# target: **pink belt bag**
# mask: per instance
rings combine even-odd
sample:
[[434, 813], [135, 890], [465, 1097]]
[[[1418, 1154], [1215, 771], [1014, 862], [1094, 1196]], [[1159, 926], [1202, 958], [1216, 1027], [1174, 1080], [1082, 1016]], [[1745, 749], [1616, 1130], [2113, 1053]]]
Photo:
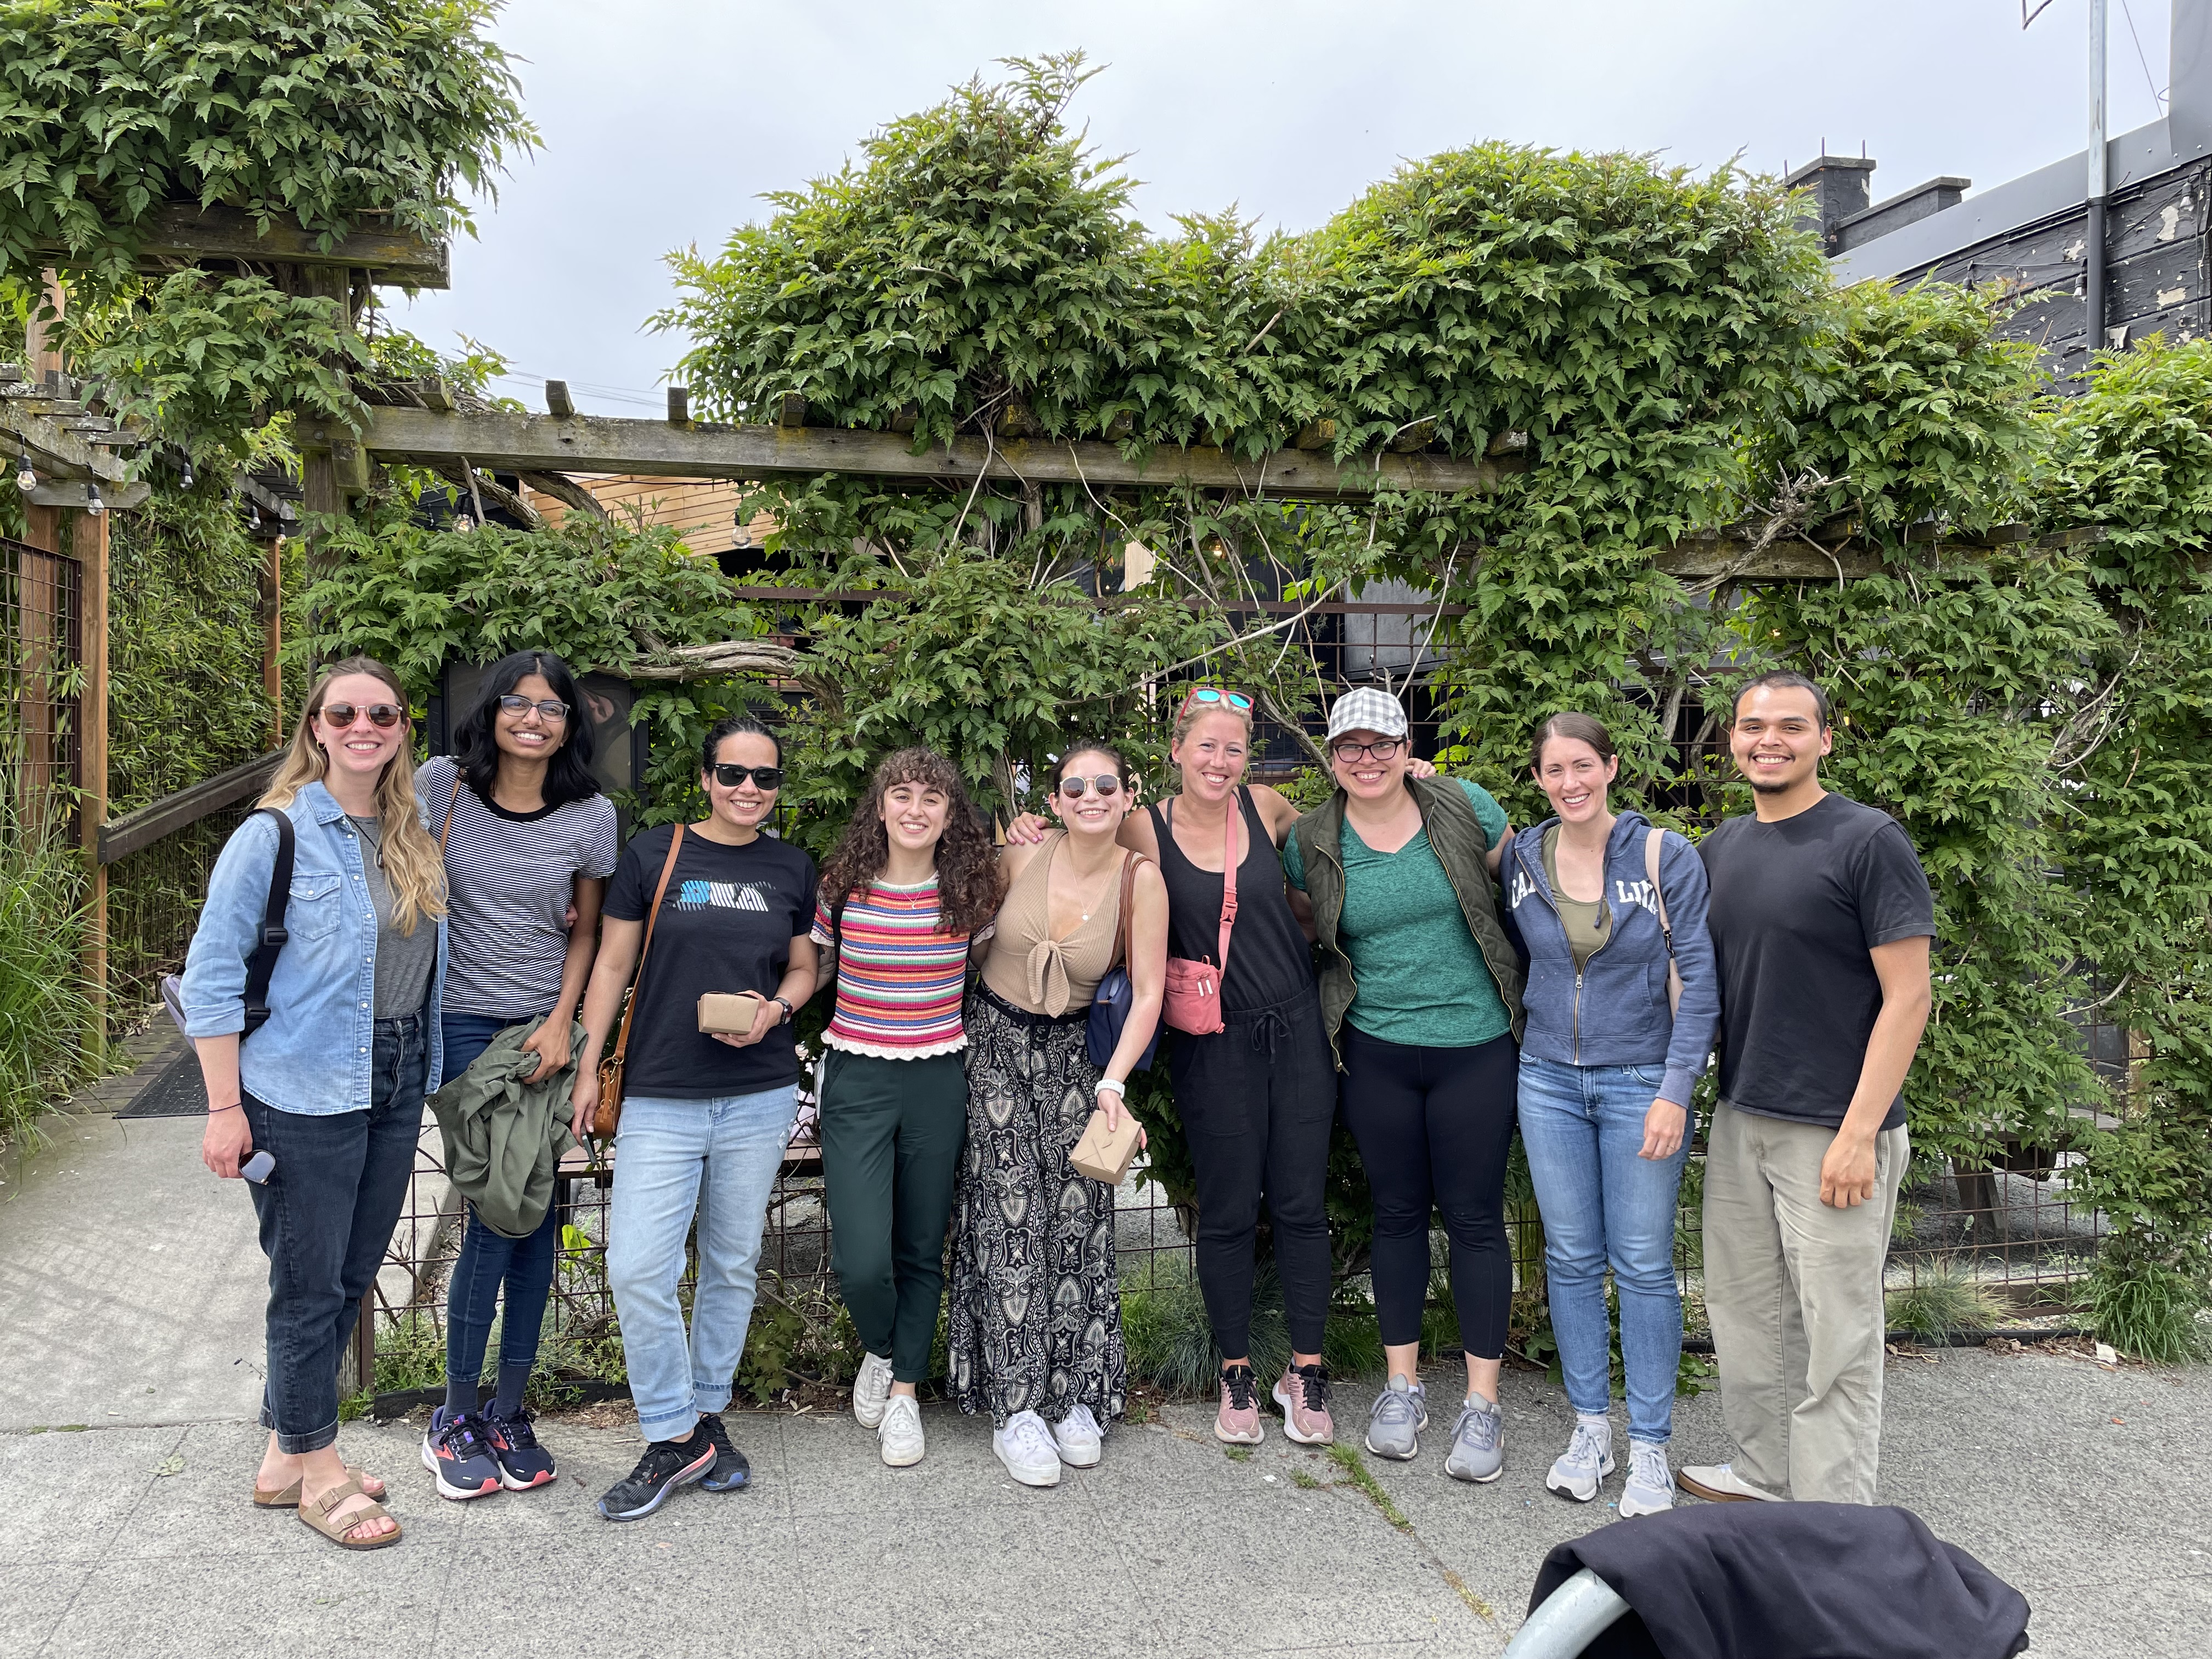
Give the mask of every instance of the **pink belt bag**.
[[1163, 1018], [1172, 1029], [1195, 1035], [1216, 1034], [1225, 1030], [1221, 1002], [1222, 981], [1237, 904], [1237, 891], [1236, 829], [1241, 808], [1240, 793], [1232, 791], [1226, 816], [1224, 885], [1216, 962], [1170, 957], [1166, 961]]

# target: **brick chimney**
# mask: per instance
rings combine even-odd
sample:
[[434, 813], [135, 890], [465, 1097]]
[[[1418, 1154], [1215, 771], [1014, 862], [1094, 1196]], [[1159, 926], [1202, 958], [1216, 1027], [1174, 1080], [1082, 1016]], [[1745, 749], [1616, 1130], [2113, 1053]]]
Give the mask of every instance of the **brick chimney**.
[[1790, 173], [1784, 183], [1792, 189], [1807, 189], [1812, 193], [1811, 211], [1798, 220], [1799, 228], [1818, 232], [1826, 252], [1837, 252], [1836, 227], [1843, 221], [1867, 209], [1871, 204], [1870, 179], [1876, 163], [1870, 159], [1822, 155]]

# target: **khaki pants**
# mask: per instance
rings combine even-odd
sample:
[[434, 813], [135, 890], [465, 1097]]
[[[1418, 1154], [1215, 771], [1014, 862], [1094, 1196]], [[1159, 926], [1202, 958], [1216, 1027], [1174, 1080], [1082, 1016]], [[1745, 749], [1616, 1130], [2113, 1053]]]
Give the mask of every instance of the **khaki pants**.
[[1904, 1127], [1878, 1134], [1875, 1195], [1862, 1206], [1837, 1209], [1820, 1201], [1820, 1167], [1834, 1133], [1823, 1127], [1741, 1113], [1722, 1103], [1712, 1115], [1705, 1171], [1703, 1229], [1705, 1290], [1736, 1474], [1757, 1486], [1802, 1500], [1873, 1503], [1878, 1470], [1886, 1320], [1881, 1278], [1900, 1182], [1910, 1156]]

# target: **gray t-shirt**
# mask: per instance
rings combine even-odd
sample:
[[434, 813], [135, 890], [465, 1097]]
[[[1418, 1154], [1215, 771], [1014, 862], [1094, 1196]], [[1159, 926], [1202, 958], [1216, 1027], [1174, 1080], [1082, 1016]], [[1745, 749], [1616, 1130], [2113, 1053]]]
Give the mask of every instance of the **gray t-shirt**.
[[438, 929], [434, 917], [419, 916], [412, 934], [402, 934], [394, 925], [392, 893], [381, 863], [380, 819], [352, 816], [349, 820], [362, 836], [365, 874], [378, 923], [375, 957], [373, 1017], [377, 1019], [398, 1018], [419, 1012], [426, 1002], [436, 961]]

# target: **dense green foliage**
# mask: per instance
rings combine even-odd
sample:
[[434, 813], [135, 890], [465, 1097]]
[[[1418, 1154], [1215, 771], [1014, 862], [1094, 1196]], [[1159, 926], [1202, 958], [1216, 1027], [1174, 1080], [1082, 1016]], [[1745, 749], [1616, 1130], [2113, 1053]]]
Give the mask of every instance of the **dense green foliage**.
[[100, 282], [128, 276], [153, 211], [169, 204], [228, 204], [264, 223], [282, 216], [331, 242], [371, 222], [438, 237], [470, 223], [465, 193], [488, 189], [506, 156], [535, 143], [506, 54], [480, 32], [495, 9], [485, 0], [324, 0], [270, 7], [230, 0], [113, 0], [84, 4], [13, 0], [0, 7], [0, 276], [36, 276], [40, 244], [60, 243]]
[[86, 890], [82, 865], [67, 826], [45, 812], [42, 802], [26, 813], [10, 789], [0, 792], [0, 1145], [20, 1145], [36, 1135], [35, 1121], [83, 1074], [91, 1012], [77, 969], [84, 934]]

